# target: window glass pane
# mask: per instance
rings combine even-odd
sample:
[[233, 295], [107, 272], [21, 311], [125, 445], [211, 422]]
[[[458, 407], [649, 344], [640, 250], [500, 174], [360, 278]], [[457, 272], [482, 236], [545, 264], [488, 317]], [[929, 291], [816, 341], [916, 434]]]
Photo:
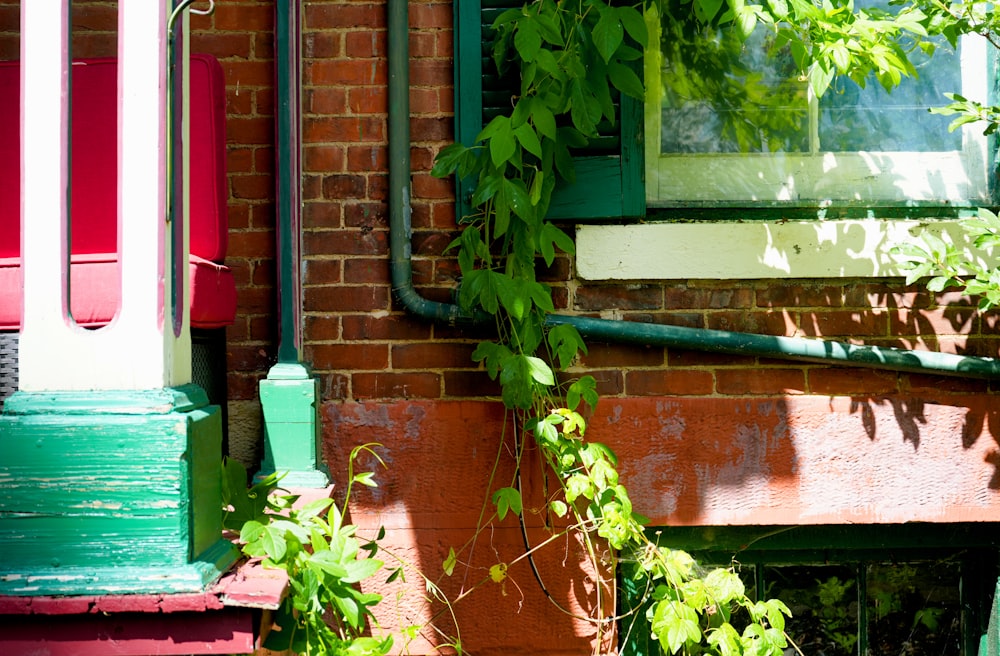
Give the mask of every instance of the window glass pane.
[[867, 567], [868, 629], [868, 653], [872, 656], [897, 656], [903, 650], [912, 656], [961, 654], [962, 646], [962, 629], [959, 582], [960, 582], [959, 564], [946, 562], [927, 562], [915, 564], [878, 564]]
[[786, 625], [786, 632], [805, 654], [824, 654], [828, 656], [855, 656], [858, 637], [858, 590], [856, 568], [845, 565], [798, 565], [794, 566], [766, 567], [764, 574], [766, 597], [782, 599], [793, 613]]
[[799, 78], [793, 61], [787, 49], [777, 48], [771, 35], [759, 28], [744, 43], [733, 30], [701, 26], [693, 19], [691, 5], [675, 0], [662, 4], [661, 48], [663, 53], [661, 153], [765, 152], [802, 152], [808, 150], [808, 107], [807, 84]]
[[961, 149], [961, 131], [949, 132], [948, 127], [953, 117], [931, 114], [927, 108], [948, 103], [943, 94], [961, 89], [960, 62], [958, 53], [942, 39], [932, 57], [920, 52], [913, 57], [918, 76], [904, 79], [890, 94], [874, 80], [863, 89], [849, 80], [837, 79], [819, 102], [819, 150], [838, 152], [869, 151], [949, 151]]
[[[819, 101], [810, 103], [808, 83], [796, 68], [788, 47], [778, 47], [770, 31], [760, 25], [745, 42], [732, 29], [701, 26], [691, 16], [691, 5], [678, 0], [663, 3], [660, 47], [663, 55], [661, 114], [662, 125], [660, 149], [663, 154], [707, 153], [912, 152], [956, 151], [962, 149], [961, 132], [948, 133], [949, 118], [928, 113], [928, 107], [946, 104], [943, 92], [961, 90], [960, 58], [943, 39], [933, 41], [938, 50], [932, 58], [915, 47], [914, 63], [919, 76], [906, 79], [889, 94], [873, 78], [862, 88], [846, 78], [837, 78]], [[810, 141], [810, 113], [814, 114], [819, 130]], [[858, 0], [857, 7], [886, 6], [885, 2]]]

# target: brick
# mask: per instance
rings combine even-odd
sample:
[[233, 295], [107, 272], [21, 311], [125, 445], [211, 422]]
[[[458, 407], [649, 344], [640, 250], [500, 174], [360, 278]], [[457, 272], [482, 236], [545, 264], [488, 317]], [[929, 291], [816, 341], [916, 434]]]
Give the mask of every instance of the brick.
[[227, 155], [227, 173], [231, 176], [238, 173], [249, 173], [253, 171], [253, 152], [252, 148], [234, 147], [228, 150]]
[[415, 198], [426, 199], [445, 199], [453, 196], [452, 186], [449, 181], [434, 177], [427, 173], [415, 173], [412, 178], [413, 182], [413, 194]]
[[756, 297], [757, 305], [765, 307], [843, 307], [843, 288], [821, 284], [807, 285], [778, 282], [756, 290]]
[[874, 309], [862, 311], [846, 311], [812, 312], [804, 313], [801, 320], [801, 331], [808, 336], [846, 336], [850, 337], [873, 336], [885, 336], [888, 332], [888, 312]]
[[263, 342], [271, 342], [278, 338], [278, 330], [276, 325], [277, 317], [265, 316], [263, 317], [248, 317], [249, 327], [249, 337], [252, 341]]
[[453, 139], [453, 120], [448, 117], [429, 118], [421, 117], [413, 117], [410, 122], [412, 139], [415, 142], [426, 142], [431, 141], [435, 142], [448, 141]]
[[410, 80], [412, 85], [416, 87], [432, 87], [449, 85], [452, 83], [454, 74], [453, 65], [450, 60], [440, 59], [411, 59], [410, 66]]
[[570, 371], [557, 372], [557, 377], [561, 385], [569, 385], [587, 374], [595, 379], [597, 393], [602, 397], [621, 396], [624, 392], [624, 372], [619, 369], [584, 369], [575, 367]]
[[387, 65], [385, 61], [365, 59], [337, 59], [335, 60], [307, 60], [303, 66], [303, 83], [307, 86], [346, 86], [385, 85], [387, 81]]
[[261, 201], [255, 201], [249, 206], [250, 218], [250, 228], [258, 230], [274, 230], [276, 226], [276, 204], [268, 198]]
[[423, 343], [419, 344], [392, 345], [391, 353], [392, 369], [423, 369], [466, 368], [476, 366], [471, 357], [476, 345], [468, 344], [446, 343]]
[[191, 40], [191, 52], [209, 52], [219, 59], [236, 58], [249, 59], [252, 55], [252, 36], [248, 34], [196, 31], [192, 31]]
[[380, 117], [363, 116], [359, 117], [347, 116], [328, 116], [318, 117], [306, 116], [303, 122], [303, 138], [306, 143], [335, 142], [353, 143], [358, 142], [385, 142], [385, 120]]
[[265, 174], [273, 176], [275, 168], [275, 153], [273, 148], [269, 147], [258, 147], [253, 150], [253, 172], [260, 174]]
[[360, 202], [346, 205], [344, 212], [344, 223], [346, 227], [374, 228], [372, 227], [388, 228], [388, 208], [385, 202]]
[[343, 208], [341, 204], [323, 201], [325, 202], [308, 202], [303, 204], [302, 219], [303, 228], [307, 230], [314, 228], [337, 228], [342, 227]]
[[721, 369], [716, 372], [716, 391], [721, 394], [735, 395], [758, 394], [800, 393], [805, 391], [805, 373], [799, 369], [759, 368], [757, 369]]
[[386, 13], [381, 4], [368, 3], [364, 4], [324, 3], [309, 3], [304, 6], [304, 23], [314, 30], [327, 30], [333, 28], [349, 28], [353, 29], [374, 28], [386, 28]]
[[444, 388], [444, 396], [462, 398], [500, 397], [502, 391], [499, 382], [491, 379], [485, 371], [455, 371], [451, 370], [443, 372]]
[[118, 22], [117, 6], [93, 3], [78, 3], [71, 3], [71, 19], [74, 31], [108, 32], [116, 34]]
[[229, 236], [228, 255], [235, 258], [242, 257], [258, 257], [273, 258], [275, 253], [274, 231], [246, 231], [231, 232]]
[[352, 390], [354, 398], [358, 399], [367, 398], [440, 398], [440, 375], [431, 373], [408, 373], [378, 372], [376, 373], [357, 373], [352, 376]]
[[303, 260], [303, 284], [308, 285], [328, 285], [341, 282], [342, 260], [333, 259], [308, 258]]
[[254, 58], [249, 60], [227, 59], [220, 62], [225, 75], [225, 79], [231, 83], [237, 83], [241, 88], [270, 87], [273, 83], [274, 69], [272, 60], [263, 60]]
[[437, 48], [437, 35], [433, 32], [424, 32], [412, 30], [410, 35], [409, 44], [409, 54], [411, 58], [430, 58], [435, 56]]
[[979, 318], [974, 307], [966, 306], [950, 306], [941, 308], [897, 309], [889, 311], [889, 333], [893, 335], [950, 335], [976, 333], [979, 329]]
[[390, 280], [389, 262], [385, 259], [356, 258], [344, 259], [344, 282], [348, 284], [368, 283], [389, 284]]
[[723, 309], [739, 307], [747, 307], [753, 305], [753, 290], [744, 287], [736, 288], [725, 287], [721, 288], [695, 287], [687, 285], [669, 285], [664, 287], [664, 307], [668, 309]]
[[909, 373], [900, 375], [902, 393], [926, 396], [937, 396], [943, 394], [986, 394], [990, 389], [989, 381], [953, 376], [943, 375], [930, 371], [926, 373]]
[[305, 170], [321, 173], [340, 172], [345, 170], [344, 165], [346, 158], [343, 146], [307, 146], [302, 149], [302, 164]]
[[773, 335], [792, 335], [796, 332], [795, 315], [785, 312], [759, 312], [734, 310], [736, 311], [724, 311], [710, 312], [706, 314], [706, 327], [710, 329]]
[[249, 374], [236, 371], [230, 364], [227, 379], [227, 394], [229, 399], [242, 401], [247, 400], [258, 400], [258, 387], [259, 381], [264, 375], [258, 371], [253, 371]]
[[350, 376], [342, 373], [330, 373], [319, 376], [321, 388], [321, 397], [324, 399], [347, 399], [350, 395]]
[[349, 255], [388, 255], [388, 237], [386, 232], [382, 230], [336, 230], [334, 231], [311, 231], [303, 234], [303, 254], [332, 255], [338, 254]]
[[345, 35], [340, 32], [325, 30], [327, 31], [314, 31], [303, 33], [302, 50], [303, 58], [332, 58], [343, 54], [343, 46]]
[[309, 337], [310, 341], [314, 342], [339, 340], [342, 334], [341, 327], [341, 317], [333, 315], [307, 315], [303, 318], [305, 326], [304, 331]]
[[226, 31], [272, 32], [274, 28], [274, 12], [272, 7], [266, 3], [255, 4], [251, 3], [241, 3], [235, 4], [231, 3], [216, 7], [213, 18], [216, 29]]
[[[349, 32], [344, 35], [345, 53], [347, 57], [357, 59], [379, 57], [384, 57], [387, 53], [387, 35], [385, 31], [364, 30], [366, 31]], [[411, 50], [410, 55], [414, 56], [412, 47], [414, 40], [411, 36]]]
[[275, 286], [277, 279], [276, 260], [261, 260], [251, 264], [251, 281], [254, 286]]
[[410, 10], [410, 20], [411, 24], [423, 28], [432, 28], [447, 29], [452, 27], [453, 17], [451, 5], [450, 3], [425, 4], [415, 3]]
[[628, 367], [662, 367], [664, 363], [664, 352], [663, 347], [617, 344], [591, 343], [588, 347], [588, 353], [581, 356], [582, 364], [589, 368]]
[[634, 284], [633, 285], [597, 286], [583, 286], [576, 291], [575, 308], [579, 310], [594, 310], [617, 309], [629, 310], [644, 309], [660, 309], [663, 305], [663, 297], [662, 290], [659, 286]]
[[388, 160], [388, 152], [386, 147], [379, 145], [364, 145], [362, 146], [349, 146], [346, 150], [346, 156], [347, 170], [351, 172], [361, 173], [366, 172], [387, 170]]
[[351, 174], [337, 174], [325, 176], [323, 180], [323, 197], [331, 199], [342, 199], [353, 198], [362, 199], [366, 197], [366, 180], [363, 175]]
[[276, 361], [273, 356], [264, 346], [227, 344], [227, 365], [230, 371], [266, 371]]
[[388, 175], [373, 172], [368, 174], [367, 179], [367, 184], [366, 189], [368, 198], [372, 200], [387, 200], [388, 196]]
[[454, 239], [454, 235], [440, 232], [414, 232], [412, 239], [412, 247], [414, 255], [437, 255], [443, 252]]
[[624, 391], [628, 396], [655, 396], [664, 395], [675, 396], [692, 395], [707, 396], [713, 392], [713, 377], [711, 372], [699, 370], [671, 369], [660, 369], [656, 370], [632, 370], [624, 373], [625, 382]]
[[385, 287], [376, 287], [368, 285], [347, 287], [327, 286], [306, 287], [305, 292], [304, 308], [306, 312], [330, 312], [334, 313], [385, 310], [389, 308], [389, 289]]
[[347, 113], [348, 103], [348, 90], [343, 87], [319, 87], [305, 90], [304, 114], [312, 114], [338, 115]]
[[255, 117], [251, 118], [236, 116], [230, 114], [227, 120], [227, 139], [234, 143], [243, 144], [269, 145], [273, 142], [274, 134], [274, 123], [272, 117], [259, 118]]
[[320, 370], [342, 370], [375, 371], [387, 368], [389, 361], [389, 348], [387, 344], [306, 344], [306, 352], [315, 369]]
[[343, 328], [342, 338], [346, 341], [367, 340], [428, 340], [431, 336], [432, 323], [409, 314], [395, 314], [374, 316], [370, 314], [361, 315], [342, 315], [341, 321]]
[[757, 360], [752, 356], [738, 355], [708, 351], [667, 347], [666, 364], [671, 367], [705, 367], [728, 366], [739, 366], [754, 367]]
[[265, 314], [275, 311], [275, 296], [273, 288], [269, 287], [244, 287], [239, 289], [237, 295], [238, 315], [259, 314]]
[[868, 395], [893, 393], [898, 391], [898, 374], [894, 372], [854, 367], [834, 367], [822, 368], [818, 367], [808, 369], [808, 379], [809, 391], [814, 394], [837, 395], [863, 394]]
[[229, 181], [230, 187], [232, 191], [233, 198], [244, 198], [252, 200], [264, 200], [270, 198], [274, 193], [274, 179], [269, 175], [254, 175], [238, 175], [230, 176]]

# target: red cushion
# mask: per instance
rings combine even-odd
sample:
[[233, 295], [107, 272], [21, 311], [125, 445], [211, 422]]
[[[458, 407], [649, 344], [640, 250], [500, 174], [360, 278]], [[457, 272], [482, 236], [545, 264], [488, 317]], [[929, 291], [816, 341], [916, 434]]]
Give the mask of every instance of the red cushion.
[[[88, 328], [108, 324], [117, 312], [119, 303], [119, 269], [114, 255], [73, 255], [71, 266], [71, 311], [77, 323]], [[217, 328], [232, 324], [236, 311], [236, 286], [231, 270], [224, 266], [192, 255], [189, 264], [191, 307], [191, 327], [196, 328]], [[21, 271], [19, 258], [2, 258], [0, 262], [0, 330], [18, 330], [21, 322]]]
[[[102, 325], [112, 318], [119, 304], [117, 257], [117, 63], [115, 59], [88, 59], [73, 62], [72, 186], [72, 280], [74, 317], [83, 325]], [[190, 70], [191, 106], [191, 196], [190, 244], [192, 273], [191, 298], [192, 326], [210, 327], [232, 323], [235, 315], [235, 289], [231, 274], [210, 262], [224, 262], [228, 239], [224, 77], [219, 62], [209, 55], [192, 55]], [[11, 270], [20, 254], [20, 195], [19, 62], [0, 62], [0, 258], [8, 258], [0, 263], [0, 328], [16, 328], [20, 323], [20, 272]]]
[[[73, 67], [72, 190], [72, 253], [79, 254], [113, 252], [117, 250], [116, 202], [117, 160], [117, 63], [115, 59], [76, 60]], [[228, 233], [225, 152], [225, 94], [223, 72], [217, 60], [207, 55], [192, 55], [191, 60], [191, 197], [190, 252], [209, 260], [223, 262], [227, 247]], [[0, 257], [13, 257], [20, 253], [19, 86], [19, 61], [0, 62], [0, 181]]]

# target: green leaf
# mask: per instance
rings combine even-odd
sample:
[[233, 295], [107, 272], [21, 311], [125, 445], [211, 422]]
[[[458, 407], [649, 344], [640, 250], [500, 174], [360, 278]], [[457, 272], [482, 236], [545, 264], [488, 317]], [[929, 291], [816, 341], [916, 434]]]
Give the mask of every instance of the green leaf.
[[607, 64], [622, 43], [624, 38], [624, 29], [617, 13], [608, 7], [601, 5], [600, 17], [593, 29], [592, 38], [598, 53]]
[[539, 358], [532, 356], [521, 356], [524, 357], [533, 380], [543, 385], [552, 386], [555, 384], [554, 375], [549, 365]]
[[517, 140], [525, 150], [539, 158], [542, 158], [542, 148], [537, 134], [530, 124], [524, 123], [513, 131]]
[[550, 502], [549, 505], [550, 510], [558, 517], [565, 517], [568, 511], [568, 507], [565, 502], [557, 499]]
[[641, 13], [634, 7], [625, 5], [616, 7], [617, 16], [626, 32], [639, 46], [643, 48], [647, 47], [649, 36], [645, 20]]
[[455, 567], [457, 563], [457, 556], [453, 548], [449, 548], [449, 552], [448, 555], [442, 564], [443, 571], [448, 576], [452, 576]]
[[346, 569], [346, 574], [341, 577], [342, 581], [349, 584], [358, 583], [372, 576], [381, 569], [384, 563], [380, 560], [369, 558], [348, 560], [344, 565]]
[[520, 493], [517, 489], [510, 487], [506, 487], [496, 490], [492, 496], [492, 501], [496, 507], [498, 519], [501, 521], [506, 517], [508, 510], [512, 512], [516, 515], [520, 515], [522, 511], [522, 499]]
[[615, 62], [611, 62], [608, 67], [609, 80], [621, 92], [632, 97], [640, 100], [644, 99], [645, 93], [645, 89], [643, 84], [636, 73], [628, 66]]
[[308, 565], [316, 568], [338, 579], [342, 579], [348, 575], [348, 571], [345, 564], [330, 550], [324, 550], [312, 554], [307, 561]]
[[516, 49], [520, 57], [527, 62], [533, 62], [541, 46], [542, 38], [537, 25], [531, 20], [526, 18], [519, 21], [517, 31], [515, 32], [514, 43]]

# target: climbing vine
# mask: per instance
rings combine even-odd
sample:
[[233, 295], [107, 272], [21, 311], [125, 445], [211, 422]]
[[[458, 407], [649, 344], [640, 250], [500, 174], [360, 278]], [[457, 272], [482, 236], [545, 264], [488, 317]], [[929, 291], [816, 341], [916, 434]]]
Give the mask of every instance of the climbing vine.
[[[563, 228], [544, 220], [556, 188], [575, 181], [573, 153], [598, 135], [598, 125], [616, 123], [616, 98], [622, 94], [643, 100], [645, 88], [637, 70], [662, 11], [710, 31], [726, 25], [735, 26], [735, 48], [758, 26], [771, 32], [773, 47], [789, 53], [816, 95], [822, 95], [838, 75], [863, 86], [873, 79], [889, 90], [916, 72], [909, 55], [918, 50], [934, 50], [925, 37], [941, 35], [953, 43], [962, 34], [983, 31], [983, 20], [992, 20], [983, 3], [900, 2], [887, 9], [860, 9], [845, 1], [773, 0], [759, 4], [736, 0], [669, 0], [629, 3], [598, 0], [540, 0], [503, 12], [493, 24], [492, 60], [501, 76], [513, 72], [520, 85], [510, 97], [510, 110], [491, 119], [471, 144], [454, 143], [441, 150], [432, 172], [439, 177], [455, 175], [473, 181], [472, 214], [460, 217], [461, 233], [453, 243], [462, 274], [458, 303], [470, 314], [485, 312], [496, 320], [498, 339], [480, 342], [472, 355], [501, 386], [502, 400], [516, 419], [511, 450], [520, 464], [528, 437], [560, 486], [548, 496], [545, 512], [568, 520], [566, 530], [581, 534], [594, 572], [618, 570], [642, 583], [651, 633], [665, 653], [780, 654], [789, 644], [783, 627], [790, 610], [779, 600], [750, 600], [734, 567], [702, 570], [688, 554], [658, 546], [645, 532], [645, 519], [634, 510], [627, 490], [619, 480], [617, 457], [608, 446], [585, 439], [586, 416], [599, 402], [593, 377], [566, 380], [559, 376], [588, 348], [574, 326], [546, 322], [554, 307], [551, 290], [535, 276], [539, 261], [551, 267], [558, 249], [572, 255], [575, 243]], [[497, 520], [525, 514], [518, 478], [491, 494]], [[966, 117], [992, 111], [955, 95], [948, 110]], [[600, 607], [593, 618], [599, 635], [614, 617], [614, 608]], [[503, 581], [508, 564], [499, 563], [490, 570], [491, 580]], [[450, 574], [459, 557], [453, 550], [444, 565]], [[681, 43], [698, 57], [698, 40]], [[600, 539], [611, 549], [605, 552], [595, 547]], [[596, 605], [604, 606], [599, 584]]]

